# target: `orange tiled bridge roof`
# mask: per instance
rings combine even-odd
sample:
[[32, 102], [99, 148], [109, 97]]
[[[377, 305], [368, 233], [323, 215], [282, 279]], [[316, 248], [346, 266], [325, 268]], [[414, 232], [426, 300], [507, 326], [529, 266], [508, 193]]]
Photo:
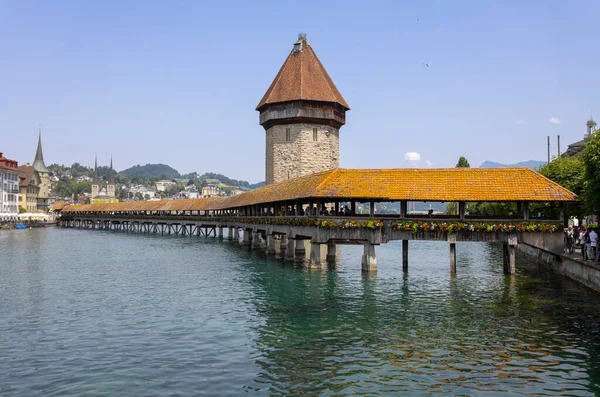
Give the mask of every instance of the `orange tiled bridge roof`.
[[390, 201], [503, 202], [525, 201], [530, 202], [574, 202], [578, 200], [577, 196], [573, 193], [529, 168], [450, 168], [446, 169], [335, 169], [269, 185], [240, 195], [220, 198], [152, 201], [73, 206], [65, 208], [63, 212], [92, 211], [201, 211], [228, 209], [266, 203], [311, 199], [334, 200], [351, 199], [369, 201]]

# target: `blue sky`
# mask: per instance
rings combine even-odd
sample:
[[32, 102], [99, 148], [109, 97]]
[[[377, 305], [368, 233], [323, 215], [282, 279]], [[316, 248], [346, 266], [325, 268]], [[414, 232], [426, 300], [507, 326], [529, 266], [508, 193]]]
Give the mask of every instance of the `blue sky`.
[[33, 160], [37, 141], [37, 126], [42, 123], [45, 162], [93, 164], [95, 152], [101, 164], [108, 164], [112, 152], [115, 168], [122, 170], [136, 164], [167, 163], [183, 173], [212, 171], [252, 182], [264, 180], [264, 133], [255, 108], [288, 54], [299, 32], [304, 33], [351, 108], [341, 132], [341, 166], [351, 168], [406, 167], [405, 153], [414, 153], [412, 162], [420, 166], [453, 167], [462, 155], [475, 167], [487, 159], [504, 163], [546, 159], [546, 138], [551, 135], [552, 152], [556, 154], [556, 136], [561, 135], [561, 148], [582, 138], [591, 111], [600, 118], [600, 56], [598, 24], [600, 1], [472, 1], [382, 2], [316, 1], [290, 2], [112, 1], [4, 1], [0, 2], [0, 151], [22, 163]]

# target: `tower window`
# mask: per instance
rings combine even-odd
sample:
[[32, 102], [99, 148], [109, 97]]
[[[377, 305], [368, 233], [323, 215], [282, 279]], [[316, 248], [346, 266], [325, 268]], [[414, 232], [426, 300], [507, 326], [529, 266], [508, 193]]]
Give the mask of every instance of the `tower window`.
[[286, 128], [286, 141], [290, 141], [291, 139], [291, 133], [290, 128]]
[[313, 141], [317, 141], [318, 135], [317, 128], [313, 128]]

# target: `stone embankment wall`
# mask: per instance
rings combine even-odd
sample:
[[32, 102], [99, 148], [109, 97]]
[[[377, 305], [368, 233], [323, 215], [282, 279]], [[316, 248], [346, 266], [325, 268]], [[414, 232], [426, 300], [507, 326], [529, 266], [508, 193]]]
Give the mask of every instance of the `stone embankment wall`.
[[535, 260], [542, 265], [558, 274], [566, 276], [600, 293], [600, 266], [578, 259], [572, 258], [566, 255], [556, 254], [525, 243], [520, 243], [517, 247], [518, 251]]

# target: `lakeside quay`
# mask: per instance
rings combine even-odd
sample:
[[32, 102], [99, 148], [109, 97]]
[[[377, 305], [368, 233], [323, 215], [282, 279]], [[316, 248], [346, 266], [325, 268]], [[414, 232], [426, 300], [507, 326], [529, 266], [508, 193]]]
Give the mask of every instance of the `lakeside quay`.
[[41, 228], [53, 226], [56, 226], [56, 223], [18, 223], [16, 224], [0, 224], [0, 230], [17, 230], [17, 225], [19, 224], [23, 224], [27, 229], [34, 228]]

